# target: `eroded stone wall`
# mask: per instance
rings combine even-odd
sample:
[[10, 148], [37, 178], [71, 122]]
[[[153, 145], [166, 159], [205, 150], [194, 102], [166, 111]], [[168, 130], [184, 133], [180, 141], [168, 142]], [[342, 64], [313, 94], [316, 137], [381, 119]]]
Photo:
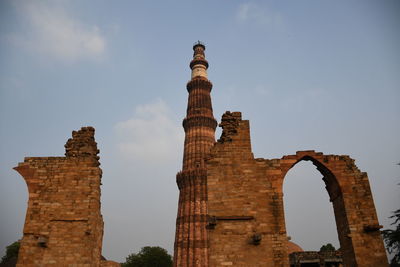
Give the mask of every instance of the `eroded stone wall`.
[[222, 136], [211, 150], [211, 155], [207, 162], [208, 231], [209, 243], [209, 266], [255, 266], [288, 267], [289, 263], [283, 201], [283, 182], [286, 174], [294, 165], [303, 160], [311, 160], [324, 177], [324, 181], [334, 209], [344, 266], [361, 266], [365, 267], [382, 266], [387, 266], [387, 260], [383, 243], [379, 230], [381, 226], [379, 225], [369, 185], [367, 174], [359, 170], [349, 156], [327, 155], [313, 151], [300, 151], [293, 155], [285, 156], [280, 159], [255, 159], [251, 151], [249, 122], [241, 119], [241, 114], [237, 112], [228, 112], [223, 115], [221, 123], [223, 130]]
[[119, 264], [112, 262], [101, 261], [101, 255], [103, 231], [103, 221], [100, 209], [100, 189], [102, 172], [99, 161], [97, 145], [94, 138], [94, 127], [84, 127], [80, 130], [72, 132], [72, 137], [65, 145], [66, 150], [65, 157], [28, 157], [14, 169], [20, 173], [27, 183], [29, 195], [27, 211], [17, 266], [119, 266]]

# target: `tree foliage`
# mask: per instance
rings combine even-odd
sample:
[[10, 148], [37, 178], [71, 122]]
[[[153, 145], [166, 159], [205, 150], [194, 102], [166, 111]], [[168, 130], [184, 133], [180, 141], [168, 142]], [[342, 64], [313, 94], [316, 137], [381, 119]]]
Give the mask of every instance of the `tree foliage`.
[[6, 247], [6, 253], [2, 258], [0, 263], [6, 263], [10, 260], [18, 257], [19, 248], [20, 246], [20, 242], [18, 241], [15, 242]]
[[391, 262], [391, 266], [400, 266], [400, 209], [399, 209], [395, 211], [394, 211], [392, 216], [388, 217], [390, 218], [394, 218], [396, 220], [390, 225], [396, 225], [396, 229], [395, 230], [387, 229], [382, 231], [383, 238], [385, 242], [388, 252], [392, 254], [393, 252], [394, 256]]
[[157, 246], [146, 246], [141, 249], [139, 253], [133, 253], [128, 256], [125, 263], [122, 263], [122, 267], [172, 267], [172, 258], [165, 249]]
[[321, 245], [320, 252], [322, 252], [334, 251], [336, 250], [334, 246], [330, 243], [327, 244], [322, 246]]

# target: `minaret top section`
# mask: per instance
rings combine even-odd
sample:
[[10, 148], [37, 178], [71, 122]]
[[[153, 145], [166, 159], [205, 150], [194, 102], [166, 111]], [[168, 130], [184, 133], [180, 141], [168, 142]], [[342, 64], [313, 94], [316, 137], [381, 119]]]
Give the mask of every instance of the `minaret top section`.
[[204, 51], [206, 49], [205, 44], [199, 40], [193, 44], [193, 50], [195, 50], [197, 46], [201, 46], [203, 49]]
[[207, 72], [208, 66], [209, 66], [207, 61], [205, 58], [205, 54], [204, 52], [206, 48], [204, 44], [202, 42], [198, 41], [193, 46], [194, 53], [193, 55], [193, 59], [190, 63], [190, 67], [192, 70], [191, 78], [202, 77], [206, 78], [207, 80]]

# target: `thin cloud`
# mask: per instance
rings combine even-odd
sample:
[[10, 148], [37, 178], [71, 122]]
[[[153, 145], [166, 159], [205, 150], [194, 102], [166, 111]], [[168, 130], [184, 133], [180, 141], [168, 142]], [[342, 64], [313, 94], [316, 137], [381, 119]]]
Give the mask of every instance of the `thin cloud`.
[[261, 96], [267, 96], [271, 94], [272, 93], [270, 89], [269, 89], [265, 86], [261, 85], [257, 85], [259, 86], [256, 86], [254, 90], [255, 92], [256, 93]]
[[89, 25], [84, 23], [68, 12], [64, 5], [59, 1], [52, 2], [32, 1], [16, 1], [15, 5], [20, 14], [21, 18], [25, 19], [28, 25], [28, 30], [14, 34], [12, 38], [15, 43], [27, 49], [40, 53], [45, 56], [49, 56], [66, 61], [75, 61], [79, 59], [86, 58], [95, 59], [100, 57], [105, 53], [106, 45], [106, 41], [97, 25]]
[[237, 10], [236, 16], [236, 20], [240, 23], [255, 23], [262, 26], [267, 26], [275, 28], [279, 28], [283, 27], [283, 20], [281, 15], [277, 12], [271, 10], [264, 6], [261, 6], [254, 3], [244, 3], [239, 6]]
[[176, 161], [182, 154], [181, 148], [183, 141], [183, 130], [177, 122], [171, 118], [172, 112], [165, 102], [159, 99], [153, 103], [138, 106], [133, 117], [125, 121], [120, 122], [115, 125], [116, 132], [118, 141], [117, 148], [120, 154], [123, 158], [135, 161], [154, 163], [168, 163], [171, 161]]
[[284, 110], [290, 111], [291, 110], [295, 110], [302, 111], [312, 106], [315, 109], [321, 109], [331, 104], [329, 95], [327, 91], [322, 88], [315, 88], [313, 89], [304, 90], [302, 94], [294, 94], [289, 97], [282, 99], [281, 106]]

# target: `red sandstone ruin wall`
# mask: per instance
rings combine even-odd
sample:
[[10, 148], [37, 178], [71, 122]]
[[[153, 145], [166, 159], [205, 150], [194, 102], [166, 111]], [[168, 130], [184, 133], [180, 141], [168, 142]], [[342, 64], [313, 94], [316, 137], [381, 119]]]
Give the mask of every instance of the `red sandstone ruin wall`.
[[[240, 112], [224, 114], [221, 124], [224, 130], [220, 140], [213, 148], [211, 158], [207, 161], [208, 171], [207, 183], [208, 187], [208, 211], [210, 217], [216, 216], [216, 223], [213, 229], [209, 229], [210, 266], [288, 266], [288, 258], [286, 252], [281, 250], [283, 239], [287, 237], [281, 234], [277, 224], [274, 210], [275, 200], [275, 194], [270, 181], [265, 178], [266, 174], [264, 169], [255, 161], [251, 150], [249, 126], [249, 121], [242, 121]], [[253, 241], [258, 235], [262, 238], [259, 244]]]
[[102, 172], [99, 166], [97, 145], [94, 139], [94, 129], [90, 127], [85, 127], [77, 132], [73, 131], [73, 138], [68, 140], [66, 146], [66, 157], [35, 157], [27, 158], [15, 168], [23, 177], [27, 183], [29, 194], [28, 206], [17, 266], [101, 266], [101, 255], [103, 231], [103, 221], [100, 209], [100, 189]]
[[[295, 155], [285, 156], [280, 159], [254, 159], [251, 150], [249, 128], [249, 122], [241, 120], [241, 113], [224, 113], [221, 123], [223, 130], [221, 138], [211, 150], [211, 156], [207, 161], [207, 176], [209, 227], [209, 250], [210, 266], [289, 266], [287, 251], [287, 238], [285, 225], [282, 188], [285, 176], [288, 170], [301, 160], [311, 160], [317, 168], [323, 175], [334, 209], [344, 262], [344, 266], [387, 266], [387, 260], [368, 180], [367, 174], [359, 171], [355, 165], [354, 160], [347, 156], [325, 155], [312, 151], [300, 151]], [[257, 245], [252, 244], [252, 238], [255, 233], [261, 235], [261, 242]]]

